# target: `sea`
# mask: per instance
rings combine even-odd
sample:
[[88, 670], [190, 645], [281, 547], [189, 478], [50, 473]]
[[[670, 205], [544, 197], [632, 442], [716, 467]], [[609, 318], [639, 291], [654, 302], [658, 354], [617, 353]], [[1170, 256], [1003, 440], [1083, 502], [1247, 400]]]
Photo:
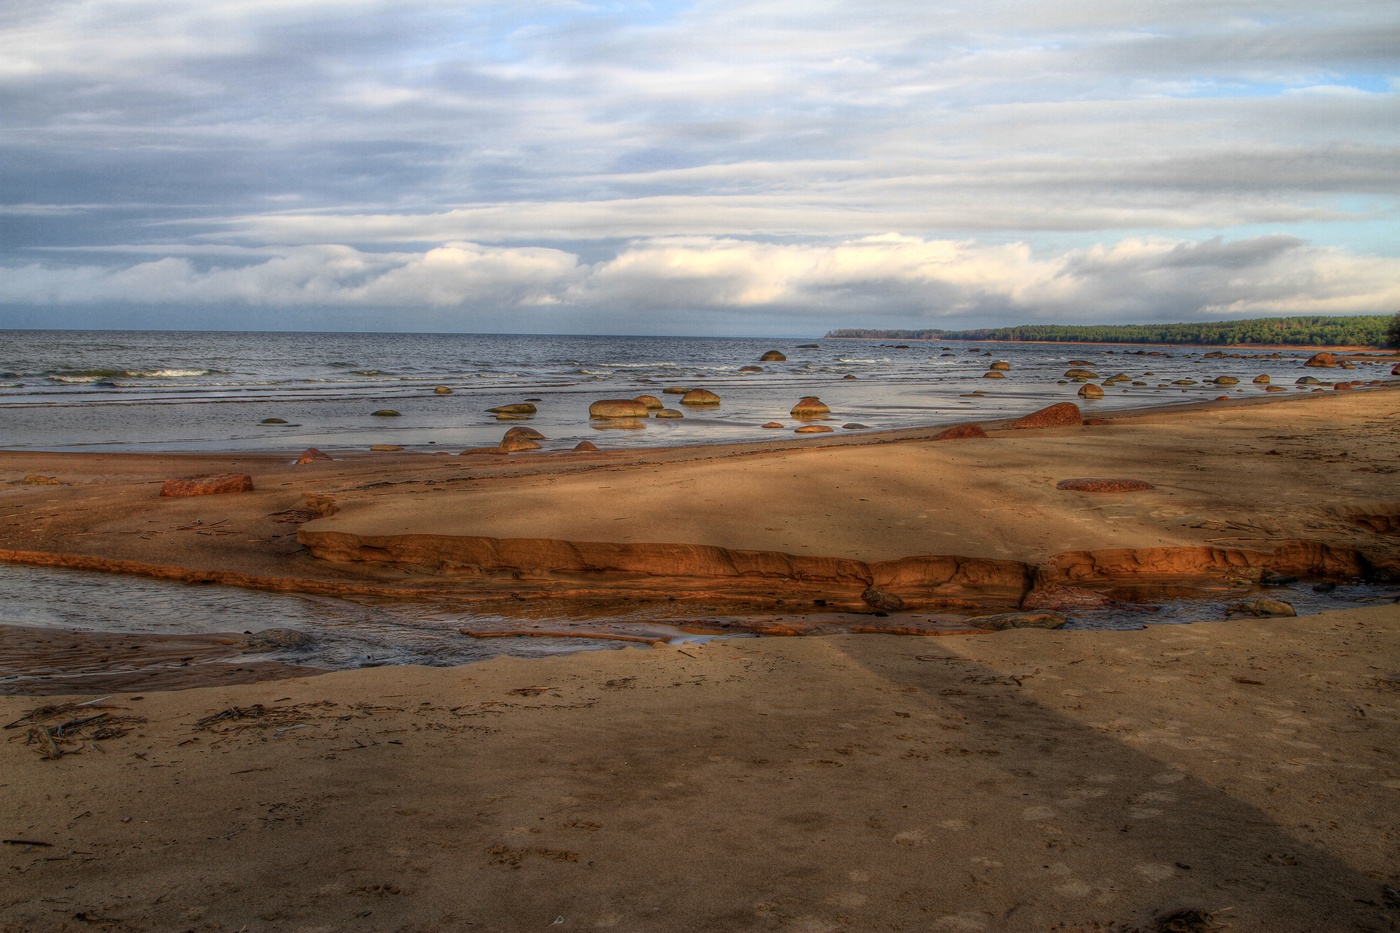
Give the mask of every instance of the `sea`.
[[[1246, 351], [1233, 358], [1207, 358], [1208, 349], [1086, 345], [895, 342], [874, 340], [398, 334], [70, 331], [0, 331], [0, 448], [81, 451], [300, 451], [310, 446], [333, 452], [390, 444], [410, 449], [439, 450], [495, 445], [505, 430], [490, 408], [532, 400], [538, 411], [528, 423], [546, 435], [545, 448], [572, 447], [581, 440], [627, 448], [774, 440], [768, 422], [790, 423], [789, 410], [803, 396], [816, 395], [831, 408], [836, 430], [885, 430], [1017, 416], [1057, 401], [1076, 400], [1079, 385], [1063, 377], [1070, 367], [1086, 368], [1102, 377], [1130, 377], [1084, 407], [1091, 411], [1178, 404], [1262, 393], [1256, 375], [1293, 390], [1307, 352]], [[680, 411], [666, 388], [708, 388], [723, 399], [719, 407], [684, 409], [685, 418], [647, 421], [644, 430], [622, 430], [588, 419], [588, 405], [598, 399], [655, 395]], [[997, 360], [1010, 365], [998, 379], [984, 377]], [[1241, 381], [1226, 389], [1208, 381], [1225, 374]], [[783, 362], [759, 362], [772, 349], [787, 357]]]
[[[495, 445], [507, 427], [489, 409], [528, 401], [538, 409], [528, 423], [545, 435], [545, 448], [567, 448], [587, 439], [603, 448], [792, 440], [790, 409], [802, 396], [817, 395], [833, 410], [829, 424], [839, 433], [868, 432], [1014, 417], [1059, 401], [1078, 401], [1087, 413], [1261, 396], [1271, 386], [1309, 392], [1308, 350], [1234, 350], [1126, 345], [898, 342], [876, 340], [484, 335], [0, 330], [0, 448], [46, 451], [263, 451], [295, 456], [309, 446], [335, 453], [388, 444], [429, 453]], [[309, 633], [312, 643], [268, 657], [325, 670], [407, 663], [452, 665], [502, 654], [529, 656], [618, 647], [618, 642], [574, 638], [472, 639], [461, 628], [495, 629], [513, 622], [446, 605], [310, 597], [0, 564], [0, 624], [73, 630], [166, 633], [237, 632], [282, 626]], [[721, 396], [719, 407], [686, 409], [680, 419], [648, 420], [640, 431], [588, 419], [588, 405], [598, 399], [655, 395], [680, 410], [668, 388], [703, 388]], [[1153, 615], [1085, 613], [1072, 619], [1072, 628], [1139, 628], [1145, 622], [1181, 622], [1220, 617], [1221, 607], [1184, 600]], [[1070, 368], [1124, 378], [1094, 402], [1079, 399]], [[636, 627], [677, 642], [697, 637], [661, 618], [588, 619]], [[1345, 587], [1333, 599], [1349, 604], [1394, 598], [1393, 593]], [[0, 690], [37, 682], [32, 672], [0, 671]], [[564, 630], [580, 620], [540, 617], [532, 624]], [[1308, 589], [1286, 597], [1302, 605], [1326, 608]], [[771, 350], [785, 359], [760, 361]]]

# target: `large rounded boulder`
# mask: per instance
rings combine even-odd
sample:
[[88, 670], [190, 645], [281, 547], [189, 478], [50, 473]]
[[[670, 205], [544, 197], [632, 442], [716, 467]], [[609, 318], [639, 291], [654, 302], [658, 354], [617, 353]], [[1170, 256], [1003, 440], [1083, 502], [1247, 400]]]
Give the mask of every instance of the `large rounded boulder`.
[[721, 399], [717, 394], [707, 389], [700, 388], [689, 391], [680, 400], [681, 404], [689, 406], [716, 406], [721, 404]]
[[589, 414], [591, 418], [600, 419], [627, 419], [648, 418], [649, 410], [646, 404], [635, 399], [608, 399], [593, 402], [589, 408]]
[[816, 396], [807, 396], [799, 400], [790, 411], [791, 416], [797, 418], [819, 418], [830, 414], [830, 408]]

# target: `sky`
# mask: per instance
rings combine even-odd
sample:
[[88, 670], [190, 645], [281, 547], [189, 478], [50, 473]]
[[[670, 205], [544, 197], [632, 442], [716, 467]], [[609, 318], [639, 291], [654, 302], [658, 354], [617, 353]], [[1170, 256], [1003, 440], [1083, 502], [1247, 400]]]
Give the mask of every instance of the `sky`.
[[1400, 310], [1400, 6], [1393, 0], [800, 0], [600, 0], [393, 0], [0, 0], [0, 327], [818, 336], [832, 327], [934, 328], [1214, 320], [1297, 314], [1387, 314]]

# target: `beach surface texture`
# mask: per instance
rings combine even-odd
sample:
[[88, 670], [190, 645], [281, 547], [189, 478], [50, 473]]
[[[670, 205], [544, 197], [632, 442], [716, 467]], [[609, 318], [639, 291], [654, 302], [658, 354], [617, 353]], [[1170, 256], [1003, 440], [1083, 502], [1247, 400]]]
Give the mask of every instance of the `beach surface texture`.
[[[467, 456], [388, 452], [293, 464], [296, 455], [0, 453], [0, 559], [313, 594], [449, 599], [515, 614], [523, 634], [546, 606], [598, 620], [598, 634], [625, 635], [624, 615], [811, 638], [739, 638], [444, 668], [396, 667], [318, 674], [281, 662], [214, 663], [252, 648], [239, 632], [172, 646], [168, 638], [5, 635], [0, 651], [5, 674], [53, 668], [48, 688], [0, 698], [6, 741], [0, 748], [0, 930], [676, 930], [1375, 931], [1400, 929], [1400, 607], [1387, 603], [1286, 618], [1257, 591], [1272, 580], [1393, 583], [1400, 573], [1400, 392], [1384, 387], [1081, 419], [1061, 408], [1030, 426], [995, 421], [939, 439], [941, 428], [689, 448]], [[1048, 613], [1190, 593], [1245, 594], [1233, 617], [1130, 631], [1044, 631]], [[138, 657], [195, 659], [180, 675], [164, 663], [144, 681]], [[93, 676], [64, 678], [64, 660], [97, 664]]]

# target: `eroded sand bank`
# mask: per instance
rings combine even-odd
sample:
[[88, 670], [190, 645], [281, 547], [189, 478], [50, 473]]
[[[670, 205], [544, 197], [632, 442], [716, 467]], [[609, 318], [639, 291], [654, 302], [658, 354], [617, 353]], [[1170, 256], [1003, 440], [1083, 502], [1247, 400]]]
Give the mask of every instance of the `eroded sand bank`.
[[[674, 600], [717, 601], [754, 608], [865, 608], [860, 594], [873, 583], [915, 609], [1014, 609], [1037, 584], [1111, 587], [1153, 576], [1226, 578], [1264, 571], [1333, 578], [1400, 574], [1400, 539], [1388, 533], [1400, 519], [1400, 437], [1394, 388], [1312, 395], [1271, 405], [1226, 404], [1117, 417], [1096, 425], [1027, 430], [991, 426], [987, 439], [933, 440], [933, 431], [823, 441], [624, 452], [519, 454], [507, 457], [384, 455], [292, 466], [289, 457], [0, 454], [0, 468], [14, 478], [0, 490], [0, 541], [5, 559], [330, 593], [454, 593], [464, 598]], [[157, 495], [163, 479], [212, 472], [248, 472], [254, 492], [170, 499]], [[1058, 489], [1061, 480], [1086, 477], [1129, 478], [1152, 485], [1152, 489], [1108, 494]], [[63, 485], [26, 485], [22, 476], [48, 476]]]

